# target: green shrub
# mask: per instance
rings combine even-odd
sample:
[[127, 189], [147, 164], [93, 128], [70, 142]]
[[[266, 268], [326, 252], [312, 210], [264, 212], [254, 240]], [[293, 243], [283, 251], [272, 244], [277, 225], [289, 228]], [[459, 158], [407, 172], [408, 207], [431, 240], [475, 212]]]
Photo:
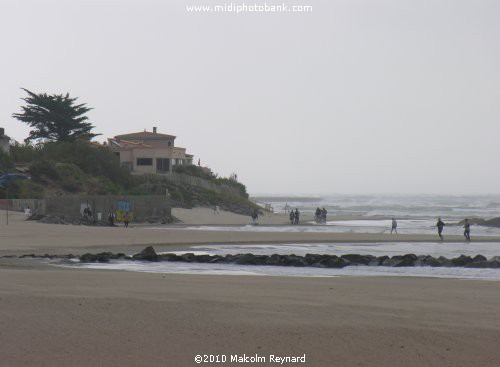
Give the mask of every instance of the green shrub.
[[59, 180], [60, 176], [58, 171], [54, 162], [50, 160], [38, 160], [33, 162], [30, 166], [30, 173], [32, 178], [39, 181], [44, 181], [44, 177], [46, 177], [55, 180]]
[[34, 161], [35, 159], [40, 158], [40, 154], [43, 147], [43, 145], [21, 144], [17, 143], [11, 146], [11, 157], [14, 162], [19, 163], [29, 163]]
[[212, 180], [216, 177], [210, 172], [198, 166], [192, 165], [183, 165], [179, 166], [173, 166], [173, 172], [201, 178], [208, 180]]
[[8, 155], [4, 152], [1, 149], [0, 152], [0, 172], [7, 171], [11, 170], [13, 167], [14, 166], [12, 161], [9, 155]]

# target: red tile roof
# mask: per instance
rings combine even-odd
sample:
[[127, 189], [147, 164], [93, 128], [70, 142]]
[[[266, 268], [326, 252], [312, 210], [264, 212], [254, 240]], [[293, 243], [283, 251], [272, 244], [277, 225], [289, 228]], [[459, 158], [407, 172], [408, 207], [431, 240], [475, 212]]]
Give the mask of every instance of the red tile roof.
[[159, 140], [168, 138], [166, 139], [176, 138], [176, 136], [166, 134], [156, 133], [145, 131], [141, 132], [139, 132], [127, 134], [119, 135], [115, 136], [115, 139], [124, 140], [148, 140], [155, 139], [153, 140], [159, 139]]

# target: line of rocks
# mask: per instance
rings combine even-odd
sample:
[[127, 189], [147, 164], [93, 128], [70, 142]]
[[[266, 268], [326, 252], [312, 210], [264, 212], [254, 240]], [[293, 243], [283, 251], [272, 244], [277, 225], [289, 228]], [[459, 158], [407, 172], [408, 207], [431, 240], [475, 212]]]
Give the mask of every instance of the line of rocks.
[[80, 256], [70, 255], [38, 255], [32, 254], [17, 256], [1, 256], [5, 258], [33, 258], [64, 259], [68, 260], [77, 259], [83, 263], [106, 263], [112, 260], [148, 261], [152, 262], [167, 261], [178, 262], [253, 265], [285, 266], [331, 268], [343, 268], [347, 266], [365, 265], [370, 266], [405, 267], [427, 266], [434, 267], [495, 268], [500, 268], [500, 256], [496, 256], [489, 259], [482, 255], [477, 255], [473, 257], [464, 255], [451, 259], [441, 256], [437, 258], [429, 255], [419, 255], [411, 254], [390, 256], [380, 256], [353, 254], [349, 254], [338, 256], [334, 255], [308, 254], [304, 256], [293, 255], [257, 255], [249, 253], [230, 255], [197, 255], [190, 253], [179, 255], [171, 253], [157, 254], [152, 246], [148, 246], [139, 253], [132, 256], [121, 253], [103, 252], [94, 254], [86, 253]]

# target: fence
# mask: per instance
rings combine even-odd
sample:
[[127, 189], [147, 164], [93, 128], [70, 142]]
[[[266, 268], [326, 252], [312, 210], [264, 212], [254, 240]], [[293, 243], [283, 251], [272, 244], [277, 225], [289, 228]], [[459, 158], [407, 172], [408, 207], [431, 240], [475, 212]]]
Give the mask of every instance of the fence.
[[125, 213], [129, 212], [134, 222], [140, 222], [164, 220], [171, 218], [171, 205], [170, 201], [166, 196], [154, 195], [146, 196], [69, 196], [40, 199], [18, 199], [0, 200], [0, 209], [7, 209], [15, 211], [23, 211], [29, 207], [33, 213], [44, 215], [59, 216], [69, 219], [76, 219], [81, 218], [84, 213], [85, 208], [89, 208], [97, 220], [99, 212], [102, 220], [105, 220], [110, 212], [114, 213], [117, 219], [120, 221]]

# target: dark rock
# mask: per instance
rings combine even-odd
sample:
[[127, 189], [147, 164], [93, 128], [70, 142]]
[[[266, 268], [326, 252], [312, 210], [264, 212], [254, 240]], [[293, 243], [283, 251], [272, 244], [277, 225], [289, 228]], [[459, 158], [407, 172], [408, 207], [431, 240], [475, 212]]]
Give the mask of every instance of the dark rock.
[[348, 261], [351, 265], [369, 265], [372, 261], [376, 259], [374, 256], [370, 255], [349, 254], [348, 254], [344, 255], [342, 255], [341, 258]]
[[113, 254], [110, 252], [104, 252], [96, 254], [97, 260], [97, 262], [105, 263], [109, 262], [113, 257]]
[[137, 260], [152, 261], [159, 261], [159, 257], [152, 246], [149, 246], [144, 249], [138, 254], [133, 255], [133, 259]]
[[291, 255], [283, 255], [283, 257], [282, 264], [286, 266], [296, 266], [300, 267], [308, 265], [307, 264], [302, 256], [297, 256], [293, 254]]
[[268, 265], [275, 265], [273, 266], [281, 265], [281, 258], [279, 255], [275, 254], [272, 255], [267, 258], [267, 259], [265, 264]]
[[209, 262], [212, 263], [225, 263], [226, 260], [225, 257], [218, 255], [214, 255]]
[[396, 255], [390, 258], [384, 260], [381, 264], [382, 266], [399, 267], [409, 267], [414, 266], [415, 261], [417, 260], [417, 256], [413, 254], [407, 254], [405, 255]]
[[160, 255], [160, 259], [163, 261], [182, 261], [182, 258], [179, 256], [175, 254], [169, 253], [165, 253], [167, 254], [162, 254]]
[[385, 260], [386, 261], [390, 257], [383, 255], [385, 256], [380, 256], [373, 259], [368, 265], [371, 266], [381, 266]]
[[484, 260], [486, 261], [482, 261], [472, 262], [465, 265], [465, 268], [500, 268], [500, 261], [494, 260]]
[[311, 266], [311, 265], [319, 263], [322, 258], [322, 255], [316, 254], [306, 254], [304, 258], [306, 264]]
[[212, 256], [210, 255], [196, 255], [195, 257], [195, 261], [201, 263], [207, 263], [211, 261], [212, 260]]
[[348, 265], [348, 261], [337, 256], [333, 255], [323, 255], [323, 259], [318, 263], [323, 267], [332, 268], [342, 268]]
[[97, 260], [97, 255], [89, 253], [86, 253], [80, 256], [80, 262], [96, 262]]
[[25, 258], [29, 257], [34, 258], [37, 256], [34, 254], [28, 254], [26, 255], [22, 255], [18, 257], [21, 258]]
[[468, 264], [474, 261], [472, 259], [470, 256], [460, 255], [459, 257], [451, 259], [451, 262], [456, 266], [463, 267]]
[[196, 260], [196, 256], [192, 253], [186, 253], [181, 255], [181, 261], [188, 262], [194, 262]]
[[436, 267], [441, 266], [441, 262], [437, 259], [429, 255], [419, 255], [414, 263], [414, 266], [427, 266]]
[[473, 258], [472, 259], [473, 262], [482, 262], [487, 261], [487, 258], [484, 256], [479, 254], [477, 255]]
[[438, 266], [448, 267], [452, 267], [457, 266], [451, 260], [444, 257], [445, 256], [441, 256], [437, 259], [440, 265]]
[[234, 262], [235, 263], [241, 265], [257, 265], [259, 262], [255, 255], [248, 253], [247, 254], [243, 254], [235, 255]]

